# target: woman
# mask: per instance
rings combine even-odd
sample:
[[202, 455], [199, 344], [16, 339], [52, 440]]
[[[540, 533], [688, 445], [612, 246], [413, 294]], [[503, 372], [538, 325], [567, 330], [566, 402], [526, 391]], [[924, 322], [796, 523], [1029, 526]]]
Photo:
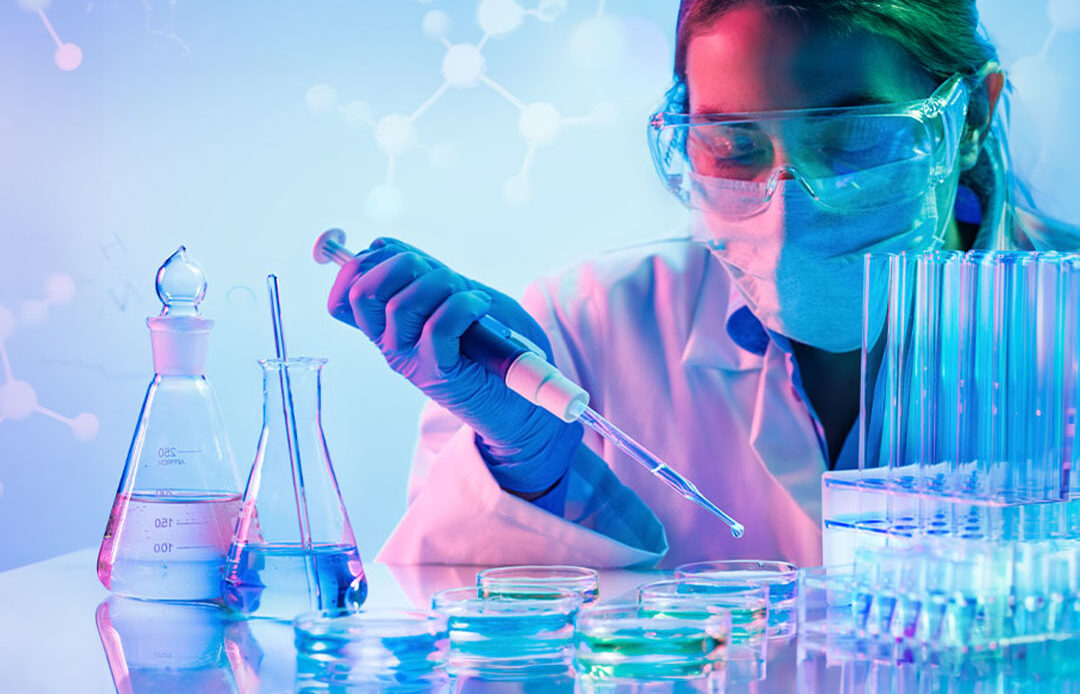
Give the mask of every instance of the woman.
[[[616, 251], [529, 287], [522, 304], [449, 270], [433, 258], [396, 240], [379, 240], [341, 270], [328, 301], [331, 314], [368, 334], [394, 368], [430, 397], [413, 466], [407, 513], [379, 556], [383, 561], [473, 564], [533, 562], [623, 566], [727, 557], [781, 558], [802, 565], [820, 564], [820, 473], [856, 465], [862, 253], [872, 251], [1047, 245], [1047, 229], [1014, 208], [1005, 150], [992, 124], [1004, 83], [993, 48], [979, 34], [974, 0], [682, 0], [676, 33], [675, 85], [650, 125], [650, 142], [661, 178], [692, 210], [691, 236]], [[747, 527], [737, 540], [715, 518], [676, 495], [601, 439], [526, 403], [459, 350], [458, 337], [478, 318], [488, 313], [545, 348], [550, 360], [591, 394], [593, 406], [636, 437]]]

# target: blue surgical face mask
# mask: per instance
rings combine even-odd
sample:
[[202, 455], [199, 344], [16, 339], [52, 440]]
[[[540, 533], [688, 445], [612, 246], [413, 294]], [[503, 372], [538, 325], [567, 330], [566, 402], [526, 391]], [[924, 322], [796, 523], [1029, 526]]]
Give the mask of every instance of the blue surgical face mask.
[[[766, 208], [752, 215], [739, 217], [724, 214], [714, 206], [692, 206], [692, 236], [708, 245], [731, 276], [748, 305], [766, 328], [799, 342], [831, 352], [849, 352], [861, 346], [864, 263], [865, 253], [933, 250], [942, 246], [945, 226], [941, 209], [948, 209], [955, 194], [955, 185], [928, 186], [925, 195], [885, 204], [871, 211], [840, 213], [822, 209], [797, 179], [780, 180]], [[737, 199], [747, 182], [714, 178], [700, 178], [694, 177], [692, 189], [720, 200], [727, 195]], [[897, 174], [885, 165], [875, 174], [885, 177]]]

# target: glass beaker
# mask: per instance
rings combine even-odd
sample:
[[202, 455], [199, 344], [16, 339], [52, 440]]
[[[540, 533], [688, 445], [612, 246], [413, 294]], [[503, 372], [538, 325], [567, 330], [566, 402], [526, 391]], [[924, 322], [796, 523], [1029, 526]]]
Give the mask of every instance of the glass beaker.
[[198, 314], [198, 305], [207, 291], [204, 275], [181, 246], [158, 270], [156, 287], [164, 308], [159, 316], [148, 318], [155, 374], [147, 391], [98, 555], [97, 574], [103, 585], [115, 594], [146, 599], [179, 600], [218, 600], [224, 561], [240, 507], [239, 481], [218, 405], [204, 369], [212, 321]]
[[263, 425], [222, 583], [222, 597], [230, 608], [253, 616], [290, 620], [299, 613], [317, 610], [358, 608], [366, 599], [367, 583], [349, 519], [342, 501], [321, 426], [321, 371], [327, 360], [319, 358], [263, 359]]

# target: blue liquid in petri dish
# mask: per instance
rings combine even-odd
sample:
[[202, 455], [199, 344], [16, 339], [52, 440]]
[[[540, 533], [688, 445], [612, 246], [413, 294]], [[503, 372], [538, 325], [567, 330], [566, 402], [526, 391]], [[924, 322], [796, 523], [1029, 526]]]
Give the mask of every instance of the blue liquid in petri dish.
[[[438, 687], [447, 681], [445, 666], [447, 636], [444, 625], [440, 630], [418, 622], [411, 633], [389, 619], [383, 622], [376, 618], [367, 626], [373, 634], [358, 633], [348, 628], [349, 614], [362, 619], [360, 612], [343, 612], [340, 620], [325, 618], [326, 626], [320, 625], [317, 619], [301, 626], [302, 616], [295, 623], [295, 644], [297, 651], [297, 682], [314, 681], [337, 685], [352, 685], [372, 691], [400, 691], [435, 692], [442, 691]], [[335, 626], [334, 621], [346, 622], [344, 626]]]
[[[355, 608], [361, 606], [367, 597], [367, 583], [356, 545], [317, 544], [307, 551], [297, 543], [282, 543], [262, 544], [249, 543], [237, 550], [235, 559], [230, 555], [222, 585], [222, 597], [226, 605], [232, 609], [252, 616], [291, 620], [295, 615], [312, 609]], [[315, 586], [309, 587], [309, 573], [314, 566], [317, 577], [318, 605], [315, 600]]]

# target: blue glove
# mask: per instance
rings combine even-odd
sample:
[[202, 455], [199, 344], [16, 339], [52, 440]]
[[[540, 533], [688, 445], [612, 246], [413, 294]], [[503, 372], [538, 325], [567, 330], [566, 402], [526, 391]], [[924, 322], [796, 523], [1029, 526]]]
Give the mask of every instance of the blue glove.
[[544, 498], [540, 505], [560, 513], [565, 491], [563, 483], [569, 463], [583, 435], [580, 423], [567, 424], [508, 389], [500, 377], [460, 353], [459, 337], [476, 321], [487, 313], [542, 348], [549, 362], [553, 361], [550, 344], [542, 329], [520, 305], [507, 296], [460, 275], [418, 249], [395, 239], [379, 239], [341, 268], [329, 296], [328, 309], [335, 318], [360, 329], [380, 350], [390, 367], [477, 432], [477, 446], [501, 488], [530, 500]]

